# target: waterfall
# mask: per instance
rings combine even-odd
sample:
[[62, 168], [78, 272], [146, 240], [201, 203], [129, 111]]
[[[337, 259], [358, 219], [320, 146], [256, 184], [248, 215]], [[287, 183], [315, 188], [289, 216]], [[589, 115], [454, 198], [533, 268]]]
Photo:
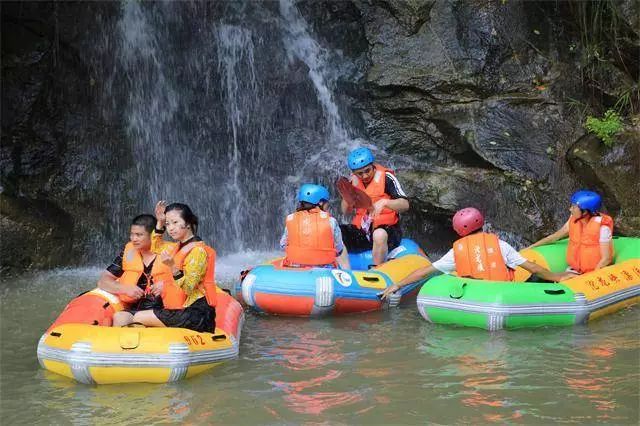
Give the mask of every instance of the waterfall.
[[[218, 68], [223, 88], [223, 100], [227, 116], [228, 128], [231, 132], [232, 140], [232, 147], [229, 151], [228, 155], [230, 178], [228, 183], [229, 195], [223, 199], [224, 210], [230, 214], [231, 222], [236, 243], [234, 248], [240, 250], [244, 248], [240, 236], [242, 232], [242, 225], [240, 219], [248, 208], [249, 203], [244, 194], [240, 178], [241, 170], [244, 166], [239, 147], [239, 133], [248, 121], [249, 116], [252, 112], [252, 106], [258, 102], [258, 87], [256, 81], [254, 59], [254, 48], [250, 31], [236, 26], [221, 25], [217, 32], [218, 48]], [[239, 76], [245, 76], [245, 82]]]
[[329, 131], [330, 140], [342, 148], [347, 147], [350, 139], [340, 116], [338, 107], [334, 101], [332, 93], [328, 86], [334, 82], [327, 63], [327, 53], [308, 32], [307, 25], [297, 8], [293, 0], [280, 0], [280, 12], [286, 24], [282, 27], [284, 45], [290, 62], [296, 58], [304, 62], [309, 69], [308, 74], [315, 87], [318, 99], [321, 104], [325, 114]]
[[[344, 162], [347, 152], [356, 145], [355, 133], [341, 117], [339, 106], [333, 93], [338, 76], [331, 66], [331, 55], [312, 36], [307, 24], [292, 1], [282, 0], [277, 9], [260, 2], [123, 2], [113, 39], [105, 42], [105, 48], [114, 58], [105, 87], [105, 97], [112, 100], [103, 106], [122, 123], [124, 138], [129, 145], [132, 163], [121, 165], [120, 185], [128, 189], [114, 188], [112, 199], [114, 229], [127, 230], [129, 219], [142, 212], [151, 212], [158, 199], [189, 204], [200, 219], [199, 234], [223, 254], [276, 248], [284, 218], [293, 209], [296, 189], [302, 182], [319, 182], [329, 185], [341, 171], [346, 172]], [[309, 70], [305, 76], [298, 71]]]
[[174, 194], [177, 181], [165, 179], [164, 170], [180, 166], [166, 155], [169, 147], [177, 147], [179, 140], [176, 131], [176, 112], [178, 108], [178, 95], [170, 78], [166, 73], [166, 65], [162, 59], [163, 54], [155, 28], [141, 8], [141, 3], [136, 1], [128, 1], [124, 4], [122, 18], [118, 24], [121, 37], [121, 46], [118, 58], [121, 68], [125, 70], [126, 82], [129, 91], [125, 110], [126, 130], [132, 145], [133, 159], [137, 168], [135, 188], [148, 188], [143, 194], [151, 201], [166, 198], [168, 194]]

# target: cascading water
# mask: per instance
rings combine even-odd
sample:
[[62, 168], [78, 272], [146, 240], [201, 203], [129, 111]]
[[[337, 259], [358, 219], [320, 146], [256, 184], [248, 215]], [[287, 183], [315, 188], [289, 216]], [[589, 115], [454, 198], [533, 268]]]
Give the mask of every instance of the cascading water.
[[118, 52], [119, 65], [126, 71], [126, 83], [129, 93], [126, 109], [126, 128], [132, 147], [133, 158], [136, 164], [137, 188], [147, 188], [143, 193], [153, 200], [159, 200], [167, 194], [174, 194], [176, 181], [163, 178], [164, 171], [179, 166], [171, 156], [167, 156], [166, 152], [180, 142], [175, 124], [178, 107], [178, 96], [173, 82], [167, 74], [167, 67], [163, 60], [163, 53], [153, 23], [154, 17], [146, 14], [139, 2], [129, 1], [124, 4], [122, 18], [118, 24], [118, 29], [121, 35], [121, 46]]
[[123, 3], [115, 42], [115, 63], [107, 85], [113, 104], [104, 108], [119, 108], [135, 166], [125, 173], [128, 191], [114, 195], [114, 225], [124, 231], [132, 215], [151, 210], [158, 199], [188, 203], [200, 219], [200, 235], [223, 253], [275, 248], [282, 229], [284, 216], [293, 209], [296, 187], [303, 182], [320, 182], [330, 184], [344, 167], [345, 154], [355, 146], [354, 133], [343, 121], [332, 91], [339, 75], [331, 69], [329, 53], [314, 40], [293, 1], [281, 0], [278, 12], [270, 5], [252, 1], [227, 4], [191, 2]]
[[[257, 103], [259, 97], [255, 73], [253, 41], [249, 30], [234, 26], [222, 25], [217, 30], [218, 50], [218, 69], [224, 89], [223, 94], [223, 101], [228, 119], [228, 125], [227, 129], [231, 131], [232, 145], [228, 155], [230, 178], [228, 183], [230, 191], [238, 197], [229, 196], [223, 199], [222, 204], [225, 211], [229, 213], [234, 235], [239, 237], [242, 231], [240, 219], [248, 208], [248, 200], [241, 196], [243, 191], [240, 179], [243, 166], [239, 145], [239, 133], [249, 117], [252, 106]], [[240, 238], [235, 239], [234, 249], [243, 249], [243, 244]], [[246, 77], [245, 81], [238, 77], [242, 74]]]
[[[309, 69], [308, 74], [315, 88], [318, 100], [321, 105], [326, 117], [328, 133], [328, 142], [322, 148], [330, 148], [332, 152], [337, 154], [336, 149], [342, 151], [353, 147], [353, 142], [343, 122], [329, 86], [335, 84], [335, 76], [329, 72], [328, 54], [309, 33], [305, 21], [292, 0], [280, 0], [280, 11], [285, 23], [282, 28], [284, 45], [290, 62], [298, 59], [304, 62]], [[312, 161], [317, 161], [320, 157], [320, 151], [312, 157]]]

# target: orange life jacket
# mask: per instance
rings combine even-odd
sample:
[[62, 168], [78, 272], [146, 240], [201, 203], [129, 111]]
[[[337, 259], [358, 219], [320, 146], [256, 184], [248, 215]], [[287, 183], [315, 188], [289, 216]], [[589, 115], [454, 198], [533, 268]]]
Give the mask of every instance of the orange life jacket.
[[[144, 265], [142, 257], [138, 250], [137, 250], [130, 241], [125, 247], [122, 262], [122, 268], [124, 272], [117, 280], [120, 284], [136, 286], [140, 278], [144, 273]], [[150, 277], [146, 278], [149, 283], [152, 279], [154, 283], [163, 283], [163, 303], [166, 309], [177, 309], [172, 303], [172, 297], [176, 294], [183, 291], [178, 288], [174, 285], [171, 269], [158, 259], [157, 257], [153, 264]], [[121, 293], [119, 297], [124, 303], [132, 303], [137, 301]], [[168, 299], [165, 295], [172, 295]]]
[[329, 214], [316, 207], [309, 210], [298, 211], [287, 216], [286, 220], [287, 238], [287, 245], [285, 249], [286, 255], [285, 263], [303, 265], [325, 265], [335, 263], [337, 257]]
[[[178, 250], [179, 243], [166, 243], [171, 245], [170, 253], [173, 253], [173, 259], [178, 269], [183, 269], [185, 259], [192, 249], [198, 246], [203, 247], [207, 254], [207, 262], [206, 271], [204, 276], [198, 287], [205, 295], [207, 302], [211, 307], [215, 307], [217, 303], [217, 287], [215, 281], [215, 265], [216, 253], [214, 249], [206, 244], [202, 241], [195, 241], [187, 244]], [[174, 284], [172, 279], [172, 285], [169, 289], [168, 293], [163, 293], [163, 302], [166, 309], [182, 309], [186, 299], [186, 295], [183, 290]], [[166, 306], [175, 306], [170, 308]]]
[[[352, 185], [365, 192], [371, 199], [374, 204], [381, 199], [392, 199], [389, 195], [385, 193], [385, 189], [386, 173], [389, 172], [393, 174], [393, 171], [378, 164], [374, 164], [375, 172], [372, 181], [365, 187], [360, 178], [352, 174], [350, 178]], [[384, 208], [378, 217], [374, 219], [373, 224], [374, 228], [384, 225], [393, 225], [399, 222], [399, 216], [397, 212], [388, 208]], [[361, 229], [362, 220], [367, 213], [367, 209], [356, 209], [356, 213], [351, 223]]]
[[[597, 216], [591, 216], [587, 222], [583, 219], [575, 220], [569, 219], [569, 240], [566, 260], [571, 268], [581, 273], [589, 272], [594, 270], [601, 259], [600, 246], [600, 232], [601, 226], [608, 226], [613, 234], [613, 219], [604, 213]], [[610, 244], [611, 255], [613, 259], [613, 240]], [[600, 222], [597, 221], [598, 216], [602, 218]]]
[[461, 277], [469, 277], [477, 279], [496, 281], [514, 281], [514, 271], [508, 268], [505, 263], [500, 249], [498, 237], [494, 234], [478, 232], [459, 239], [454, 243], [453, 248], [457, 274]]

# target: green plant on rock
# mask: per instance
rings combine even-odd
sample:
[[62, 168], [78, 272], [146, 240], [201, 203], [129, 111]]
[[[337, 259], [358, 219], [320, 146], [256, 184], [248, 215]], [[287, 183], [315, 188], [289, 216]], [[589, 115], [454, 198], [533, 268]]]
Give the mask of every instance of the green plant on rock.
[[585, 126], [588, 131], [593, 133], [604, 142], [605, 145], [609, 147], [613, 145], [613, 136], [620, 131], [623, 127], [620, 116], [615, 110], [608, 109], [602, 118], [597, 118], [592, 116], [588, 116], [586, 121]]

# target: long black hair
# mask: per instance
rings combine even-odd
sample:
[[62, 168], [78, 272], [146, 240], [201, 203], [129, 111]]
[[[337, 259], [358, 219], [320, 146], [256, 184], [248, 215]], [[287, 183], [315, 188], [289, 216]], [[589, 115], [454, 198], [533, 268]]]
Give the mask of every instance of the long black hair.
[[198, 222], [198, 218], [191, 210], [188, 205], [180, 203], [173, 203], [168, 205], [165, 209], [165, 214], [170, 211], [175, 210], [180, 212], [180, 216], [188, 226], [189, 224], [194, 235], [197, 235]]

